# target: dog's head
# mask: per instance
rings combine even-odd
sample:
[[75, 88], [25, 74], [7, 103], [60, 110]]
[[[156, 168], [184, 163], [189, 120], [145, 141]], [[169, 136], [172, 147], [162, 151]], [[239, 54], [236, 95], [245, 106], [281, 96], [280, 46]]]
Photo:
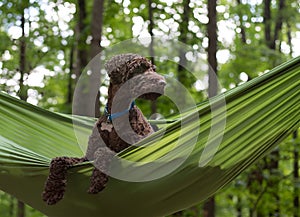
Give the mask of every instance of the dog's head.
[[114, 57], [105, 64], [106, 69], [110, 78], [111, 85], [120, 85], [125, 84], [129, 86], [130, 95], [145, 99], [154, 100], [158, 97], [164, 93], [164, 89], [166, 84], [164, 77], [156, 73], [156, 67], [149, 61], [145, 58], [139, 55], [135, 54], [121, 54]]

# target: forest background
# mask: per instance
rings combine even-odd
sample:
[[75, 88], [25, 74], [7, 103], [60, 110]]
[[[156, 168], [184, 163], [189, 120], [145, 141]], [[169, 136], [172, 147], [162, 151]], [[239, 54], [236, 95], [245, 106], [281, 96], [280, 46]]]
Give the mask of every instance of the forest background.
[[[296, 0], [221, 0], [217, 1], [191, 0], [150, 0], [146, 1], [132, 0], [9, 0], [1, 0], [0, 8], [0, 90], [33, 104], [56, 112], [71, 113], [73, 92], [77, 81], [84, 68], [95, 55], [109, 47], [128, 39], [155, 36], [181, 42], [189, 46], [197, 53], [202, 53], [201, 58], [208, 62], [217, 74], [220, 84], [219, 89], [209, 91], [209, 96], [235, 87], [266, 72], [277, 65], [287, 60], [300, 55], [300, 2]], [[271, 153], [239, 176], [230, 185], [205, 202], [172, 215], [174, 216], [280, 216], [300, 217], [299, 198], [300, 193], [299, 162], [300, 140], [297, 131]], [[173, 64], [157, 59], [153, 59], [161, 74], [172, 76], [185, 86], [198, 102], [204, 99], [203, 89], [208, 88], [209, 72], [203, 81], [196, 79], [177, 63], [193, 61], [194, 54], [178, 53], [178, 58], [173, 59]], [[0, 190], [0, 217], [24, 216], [35, 217], [44, 215]], [[156, 112], [166, 115], [175, 112], [170, 103], [158, 100], [156, 103], [138, 102], [147, 117]], [[105, 89], [100, 90], [99, 111], [103, 111], [105, 103]]]

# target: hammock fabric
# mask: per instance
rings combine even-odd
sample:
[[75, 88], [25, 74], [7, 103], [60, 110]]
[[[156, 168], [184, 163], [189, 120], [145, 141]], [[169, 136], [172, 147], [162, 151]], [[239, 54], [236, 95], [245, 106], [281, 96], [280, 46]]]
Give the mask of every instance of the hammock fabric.
[[[166, 124], [163, 137], [161, 131], [142, 141], [139, 147], [131, 147], [118, 155], [119, 157], [145, 165], [150, 162], [166, 162], [154, 171], [148, 170], [142, 175], [146, 177], [168, 168], [168, 162], [172, 162], [184, 157], [182, 153], [197, 134], [196, 144], [183, 164], [166, 176], [150, 181], [136, 182], [124, 181], [115, 178], [111, 178], [105, 190], [97, 195], [90, 195], [86, 193], [89, 182], [89, 177], [93, 168], [92, 164], [88, 163], [76, 166], [69, 170], [67, 191], [64, 199], [54, 206], [48, 206], [42, 201], [41, 197], [51, 158], [58, 156], [80, 156], [84, 154], [79, 146], [75, 136], [71, 117], [50, 112], [23, 102], [3, 93], [0, 94], [0, 189], [11, 194], [45, 214], [51, 216], [163, 216], [191, 206], [202, 201], [215, 193], [231, 181], [258, 159], [265, 155], [292, 132], [299, 128], [300, 116], [300, 56], [290, 61], [253, 80], [238, 87], [201, 104], [187, 112], [183, 117], [171, 123]], [[212, 153], [210, 148], [218, 139], [221, 143], [212, 159], [208, 159], [205, 164], [198, 161], [203, 157], [202, 152]], [[80, 128], [83, 133], [89, 134], [94, 121], [79, 117], [75, 120], [80, 124]], [[211, 104], [215, 105], [215, 117], [212, 121]], [[214, 130], [213, 139], [207, 143], [212, 127]], [[191, 117], [195, 115], [200, 116], [199, 120]], [[221, 103], [225, 96], [226, 106]], [[222, 123], [225, 123], [224, 135]]]

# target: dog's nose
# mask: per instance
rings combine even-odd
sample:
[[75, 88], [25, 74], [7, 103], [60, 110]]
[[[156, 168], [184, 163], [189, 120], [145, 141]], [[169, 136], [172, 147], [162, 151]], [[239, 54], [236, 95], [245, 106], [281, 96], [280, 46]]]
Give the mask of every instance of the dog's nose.
[[161, 80], [157, 83], [161, 86], [165, 86], [166, 84], [167, 83], [163, 80]]

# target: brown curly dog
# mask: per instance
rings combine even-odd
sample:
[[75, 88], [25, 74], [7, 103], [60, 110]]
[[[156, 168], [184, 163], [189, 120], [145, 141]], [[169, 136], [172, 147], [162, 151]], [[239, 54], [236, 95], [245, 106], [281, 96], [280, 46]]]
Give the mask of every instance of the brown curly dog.
[[[110, 78], [110, 83], [108, 91], [108, 100], [104, 115], [99, 118], [94, 127], [91, 135], [89, 139], [87, 151], [85, 156], [81, 158], [69, 157], [56, 157], [51, 161], [49, 174], [42, 197], [45, 202], [50, 205], [54, 204], [63, 198], [67, 182], [66, 178], [68, 169], [76, 164], [88, 161], [93, 161], [95, 167], [92, 174], [90, 187], [88, 192], [94, 194], [99, 192], [104, 189], [108, 179], [107, 175], [112, 157], [117, 153], [153, 133], [153, 129], [137, 106], [133, 103], [136, 97], [152, 100], [154, 100], [162, 94], [166, 83], [164, 77], [155, 72], [155, 66], [145, 58], [136, 54], [122, 54], [114, 57], [105, 64], [106, 69]], [[126, 91], [120, 89], [126, 83], [130, 89]], [[126, 130], [127, 122], [132, 129]], [[116, 109], [112, 112], [112, 108], [115, 104]], [[157, 91], [150, 92], [154, 89]], [[117, 93], [118, 97], [115, 97]], [[115, 123], [117, 120], [117, 126]]]

